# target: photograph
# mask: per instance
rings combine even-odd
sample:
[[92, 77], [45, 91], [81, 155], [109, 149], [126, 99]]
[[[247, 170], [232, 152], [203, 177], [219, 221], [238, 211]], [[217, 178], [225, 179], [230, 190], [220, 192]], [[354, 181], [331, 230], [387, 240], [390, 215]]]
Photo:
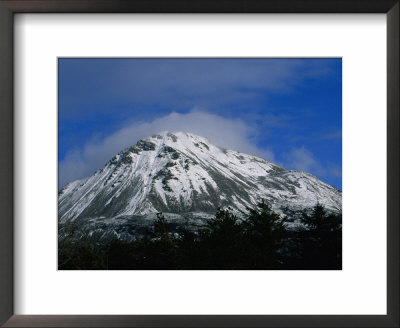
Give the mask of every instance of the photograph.
[[2, 114], [0, 172], [2, 215], [0, 233], [0, 327], [293, 327], [399, 327], [399, 93], [399, 0], [306, 1], [300, 0], [266, 1], [135, 1], [0, 0], [0, 106]]
[[326, 58], [93, 58], [58, 57], [58, 270], [342, 270], [342, 58]]

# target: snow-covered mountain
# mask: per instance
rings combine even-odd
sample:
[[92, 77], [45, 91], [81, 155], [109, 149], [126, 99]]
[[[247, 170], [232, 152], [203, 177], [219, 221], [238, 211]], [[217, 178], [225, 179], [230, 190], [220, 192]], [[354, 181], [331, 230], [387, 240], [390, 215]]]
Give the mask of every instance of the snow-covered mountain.
[[170, 220], [184, 217], [196, 221], [196, 217], [205, 217], [215, 214], [218, 207], [230, 207], [241, 210], [253, 206], [262, 199], [270, 203], [273, 209], [281, 213], [300, 210], [314, 206], [318, 201], [331, 211], [341, 211], [341, 191], [323, 182], [311, 174], [284, 169], [261, 158], [218, 147], [202, 137], [183, 132], [171, 133], [165, 132], [139, 141], [133, 146], [122, 151], [115, 156], [101, 169], [88, 178], [69, 183], [59, 193], [59, 220], [61, 224], [78, 219], [92, 223], [101, 222], [109, 224], [118, 222], [121, 227], [125, 224], [135, 222], [137, 226], [141, 226], [141, 219], [154, 218], [156, 212], [164, 212]]

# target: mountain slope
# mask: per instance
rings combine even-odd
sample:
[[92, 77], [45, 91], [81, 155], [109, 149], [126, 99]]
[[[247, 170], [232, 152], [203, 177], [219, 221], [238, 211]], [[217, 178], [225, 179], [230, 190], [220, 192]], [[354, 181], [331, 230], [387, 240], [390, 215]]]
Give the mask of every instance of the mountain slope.
[[286, 170], [261, 158], [230, 150], [223, 149], [210, 143], [207, 139], [187, 133], [179, 132], [174, 134], [165, 132], [139, 141], [137, 144], [120, 152], [103, 167], [88, 178], [69, 183], [59, 193], [59, 221], [63, 223], [76, 219], [85, 220], [104, 219], [117, 221], [123, 218], [154, 217], [154, 213], [159, 212], [179, 214], [188, 213], [201, 213], [214, 214], [218, 207], [229, 206], [241, 210], [254, 205], [261, 199], [267, 200], [275, 210], [281, 213], [296, 211], [313, 206], [318, 202], [324, 205], [330, 211], [341, 211], [341, 192], [308, 173]]

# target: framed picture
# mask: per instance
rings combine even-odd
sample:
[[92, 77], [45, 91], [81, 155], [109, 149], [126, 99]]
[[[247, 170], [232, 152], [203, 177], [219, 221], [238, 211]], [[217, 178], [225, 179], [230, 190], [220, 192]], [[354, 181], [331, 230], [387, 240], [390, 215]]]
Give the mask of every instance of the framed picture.
[[[89, 58], [58, 58], [58, 122], [59, 176], [58, 270], [342, 270], [341, 237], [341, 221], [342, 203], [341, 186], [342, 58]], [[87, 141], [87, 135], [105, 134], [94, 142]], [[116, 127], [108, 132], [114, 119]], [[83, 136], [75, 129], [80, 125]], [[85, 143], [85, 150], [76, 152]]]
[[209, 3], [110, 1], [71, 2], [67, 1], [1, 1], [1, 100], [2, 104], [1, 219], [0, 323], [6, 326], [62, 326], [81, 327], [114, 326], [219, 326], [314, 327], [351, 326], [398, 327], [399, 113], [399, 1], [304, 2], [288, 1]]

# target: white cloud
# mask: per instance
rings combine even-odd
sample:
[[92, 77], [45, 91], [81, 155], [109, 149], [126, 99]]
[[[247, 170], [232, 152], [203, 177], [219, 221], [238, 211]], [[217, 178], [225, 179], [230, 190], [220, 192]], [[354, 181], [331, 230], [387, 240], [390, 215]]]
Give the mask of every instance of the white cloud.
[[286, 158], [287, 167], [293, 169], [304, 172], [319, 171], [322, 169], [321, 164], [316, 160], [311, 152], [303, 146], [299, 148], [293, 148], [290, 152], [286, 154], [285, 158]]
[[322, 165], [320, 161], [316, 159], [312, 152], [303, 146], [299, 148], [292, 148], [289, 152], [284, 155], [285, 162], [284, 166], [289, 169], [293, 169], [299, 171], [311, 173], [319, 177], [341, 177], [341, 167], [335, 164], [330, 162], [326, 165]]
[[59, 187], [64, 186], [68, 182], [88, 176], [101, 167], [118, 152], [127, 147], [133, 145], [140, 139], [145, 138], [161, 131], [168, 131], [172, 132], [183, 131], [203, 136], [218, 146], [243, 152], [261, 157], [274, 162], [274, 157], [271, 151], [256, 147], [252, 139], [255, 133], [255, 127], [249, 125], [240, 120], [232, 120], [210, 113], [198, 109], [194, 109], [186, 114], [181, 114], [173, 112], [166, 116], [158, 118], [149, 123], [132, 123], [122, 128], [118, 131], [100, 141], [98, 140], [89, 141], [82, 149], [75, 149], [67, 153], [64, 160], [59, 163]]

